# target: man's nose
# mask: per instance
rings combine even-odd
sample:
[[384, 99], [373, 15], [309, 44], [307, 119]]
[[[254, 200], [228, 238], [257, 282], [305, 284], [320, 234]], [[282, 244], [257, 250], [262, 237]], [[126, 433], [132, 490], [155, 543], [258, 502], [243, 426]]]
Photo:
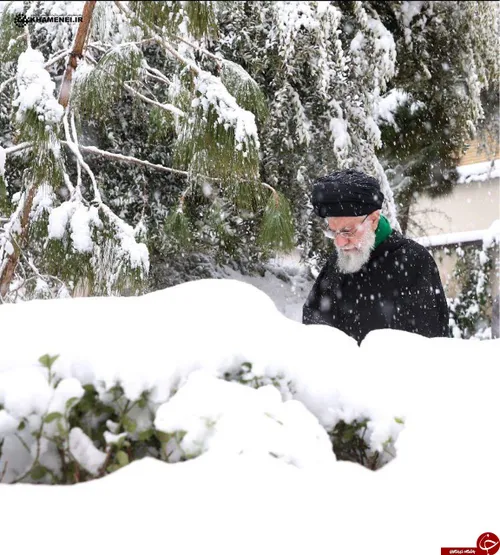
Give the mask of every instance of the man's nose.
[[335, 239], [335, 242], [337, 246], [341, 248], [345, 246], [349, 243], [349, 239], [342, 236], [341, 235], [337, 235]]

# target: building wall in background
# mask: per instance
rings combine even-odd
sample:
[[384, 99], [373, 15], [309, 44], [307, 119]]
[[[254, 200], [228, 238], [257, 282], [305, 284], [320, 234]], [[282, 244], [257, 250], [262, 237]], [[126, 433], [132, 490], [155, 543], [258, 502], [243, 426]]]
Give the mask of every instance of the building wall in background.
[[431, 199], [425, 196], [420, 196], [413, 205], [410, 214], [409, 236], [418, 237], [448, 233], [482, 230], [489, 228], [494, 221], [500, 218], [500, 137], [490, 137], [487, 146], [482, 149], [477, 140], [472, 141], [469, 147], [461, 158], [457, 170], [459, 174], [459, 181], [450, 195], [444, 197]]
[[500, 140], [490, 137], [487, 148], [482, 148], [477, 140], [473, 140], [460, 161], [459, 166], [463, 166], [483, 162], [487, 162], [493, 159], [500, 159]]
[[[474, 178], [480, 178], [482, 174], [470, 176], [471, 180], [467, 182], [459, 183], [450, 195], [440, 198], [420, 197], [412, 207], [410, 214], [411, 226], [410, 235], [419, 237], [423, 236], [488, 229], [495, 220], [500, 218], [500, 177], [481, 180]], [[491, 175], [495, 175], [496, 171], [500, 171], [500, 160], [497, 161], [498, 170], [491, 171]]]

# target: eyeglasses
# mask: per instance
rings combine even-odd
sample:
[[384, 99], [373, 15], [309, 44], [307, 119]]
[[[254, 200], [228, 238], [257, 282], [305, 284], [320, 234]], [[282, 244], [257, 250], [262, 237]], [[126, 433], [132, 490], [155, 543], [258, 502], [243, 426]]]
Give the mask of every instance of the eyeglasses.
[[323, 230], [324, 235], [328, 238], [333, 239], [339, 236], [346, 238], [351, 238], [358, 232], [360, 228], [365, 222], [370, 214], [367, 214], [363, 220], [353, 228], [349, 230], [334, 231], [329, 228]]

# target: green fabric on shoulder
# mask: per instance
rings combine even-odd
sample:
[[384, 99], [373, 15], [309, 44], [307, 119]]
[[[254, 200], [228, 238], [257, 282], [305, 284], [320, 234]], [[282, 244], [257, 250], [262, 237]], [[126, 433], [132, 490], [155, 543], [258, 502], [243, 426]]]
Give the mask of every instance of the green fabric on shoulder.
[[390, 223], [384, 215], [381, 215], [379, 221], [378, 226], [375, 233], [375, 243], [374, 248], [376, 248], [386, 240], [390, 236], [392, 232], [392, 228]]

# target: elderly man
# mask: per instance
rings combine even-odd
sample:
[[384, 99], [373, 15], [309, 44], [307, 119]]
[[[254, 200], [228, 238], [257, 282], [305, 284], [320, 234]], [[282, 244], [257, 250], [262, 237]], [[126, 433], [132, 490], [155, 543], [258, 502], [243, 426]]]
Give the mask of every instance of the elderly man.
[[325, 235], [334, 241], [334, 251], [318, 276], [303, 309], [303, 324], [323, 324], [336, 327], [360, 342], [371, 330], [387, 328], [405, 330], [429, 337], [449, 337], [449, 317], [446, 299], [436, 264], [429, 252], [422, 246], [392, 229], [390, 223], [380, 212], [384, 198], [377, 180], [356, 170], [346, 170], [336, 172], [321, 179], [314, 186], [312, 200], [315, 213], [325, 220]]

